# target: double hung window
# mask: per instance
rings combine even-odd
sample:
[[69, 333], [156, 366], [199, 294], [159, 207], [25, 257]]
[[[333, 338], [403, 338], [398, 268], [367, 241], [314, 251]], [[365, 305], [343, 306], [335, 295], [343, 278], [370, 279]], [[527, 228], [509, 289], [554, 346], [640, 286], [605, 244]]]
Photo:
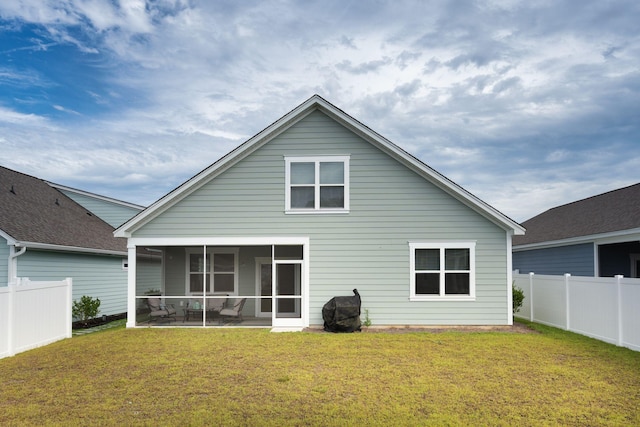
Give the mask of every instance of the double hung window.
[[322, 157], [285, 157], [285, 164], [286, 170], [285, 177], [286, 183], [285, 208], [286, 212], [291, 213], [347, 212], [349, 208], [349, 156], [324, 156]]
[[410, 243], [410, 268], [411, 272], [410, 281], [410, 296], [412, 300], [441, 300], [445, 299], [456, 300], [470, 300], [475, 299], [475, 242], [451, 242], [449, 243]]
[[193, 250], [188, 252], [187, 263], [187, 294], [218, 293], [223, 292], [235, 295], [237, 286], [237, 250], [220, 250], [208, 251], [205, 256], [204, 250]]

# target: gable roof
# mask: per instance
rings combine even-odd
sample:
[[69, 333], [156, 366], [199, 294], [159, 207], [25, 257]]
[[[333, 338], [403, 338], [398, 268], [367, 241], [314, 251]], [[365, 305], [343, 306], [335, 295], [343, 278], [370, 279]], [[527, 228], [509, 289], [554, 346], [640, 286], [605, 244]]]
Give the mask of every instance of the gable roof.
[[25, 247], [112, 254], [127, 253], [126, 240], [112, 237], [114, 228], [44, 181], [40, 179], [0, 166], [0, 235], [8, 240], [10, 244]]
[[285, 115], [220, 159], [160, 199], [117, 229], [114, 234], [119, 237], [129, 237], [132, 232], [157, 216], [165, 210], [271, 140], [282, 133], [314, 111], [320, 111], [373, 145], [400, 162], [452, 196], [506, 230], [510, 230], [515, 234], [524, 234], [524, 228], [517, 223], [422, 162], [385, 138], [336, 107], [318, 95], [314, 95]]
[[120, 200], [79, 189], [62, 185], [48, 181], [44, 181], [49, 185], [63, 192], [67, 192], [91, 198], [116, 205], [141, 211], [146, 207], [144, 206]]
[[527, 235], [515, 237], [513, 243], [518, 246], [553, 241], [631, 230], [636, 233], [640, 230], [640, 183], [634, 185], [587, 198], [553, 208], [528, 220], [523, 223], [527, 230]]

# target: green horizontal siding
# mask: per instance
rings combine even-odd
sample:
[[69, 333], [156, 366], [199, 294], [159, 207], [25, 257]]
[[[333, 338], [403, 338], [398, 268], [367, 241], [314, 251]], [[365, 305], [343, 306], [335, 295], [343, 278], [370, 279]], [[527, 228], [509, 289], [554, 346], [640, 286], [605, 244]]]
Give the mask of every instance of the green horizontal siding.
[[[152, 221], [133, 233], [134, 237], [307, 236], [310, 240], [310, 285], [311, 324], [321, 324], [321, 306], [334, 295], [351, 295], [351, 289], [358, 288], [375, 324], [504, 324], [507, 320], [507, 276], [505, 231], [320, 112], [315, 112], [173, 206]], [[409, 245], [410, 241], [455, 240], [476, 241], [476, 302], [444, 302], [409, 301]], [[288, 215], [284, 213], [285, 181], [284, 156], [325, 155], [341, 155], [350, 154], [350, 213], [326, 215]]]
[[142, 210], [96, 198], [70, 191], [63, 190], [59, 190], [77, 203], [115, 228], [116, 228], [140, 212]]
[[9, 261], [8, 259], [10, 251], [7, 244], [7, 240], [1, 237], [0, 238], [0, 287], [8, 285], [8, 265]]
[[74, 301], [85, 295], [101, 299], [100, 315], [120, 314], [127, 311], [127, 272], [122, 269], [122, 258], [115, 257], [29, 250], [18, 258], [18, 276], [28, 278], [33, 281], [50, 281], [61, 280], [71, 276], [73, 280], [72, 293]]

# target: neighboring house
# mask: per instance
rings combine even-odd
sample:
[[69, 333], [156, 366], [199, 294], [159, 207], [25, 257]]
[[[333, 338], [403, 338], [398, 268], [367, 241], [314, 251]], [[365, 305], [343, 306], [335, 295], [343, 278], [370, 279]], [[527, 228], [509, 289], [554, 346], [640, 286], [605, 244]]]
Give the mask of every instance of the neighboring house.
[[374, 325], [511, 324], [511, 237], [525, 232], [521, 226], [320, 97], [314, 96], [118, 228], [114, 235], [129, 238], [129, 328], [148, 320], [143, 315], [134, 316], [146, 289], [138, 283], [136, 249], [142, 247], [163, 253], [161, 289], [166, 303], [174, 303], [179, 313], [197, 296], [226, 294], [246, 298], [241, 325], [260, 324], [278, 329], [298, 329], [311, 325], [322, 325], [322, 307], [332, 296], [349, 295], [356, 287]]
[[77, 189], [72, 188], [49, 182], [46, 183], [63, 193], [92, 213], [96, 215], [115, 228], [121, 225], [143, 210], [144, 206], [134, 204], [103, 196]]
[[26, 277], [34, 281], [60, 280], [70, 276], [73, 280], [73, 300], [80, 299], [84, 294], [101, 300], [100, 314], [109, 315], [126, 312], [127, 302], [127, 255], [126, 240], [113, 237], [114, 228], [89, 210], [74, 201], [53, 186], [40, 179], [5, 168], [0, 166], [0, 287], [14, 282], [16, 277]]
[[513, 258], [513, 267], [523, 273], [533, 272], [539, 274], [558, 275], [567, 273], [578, 276], [604, 277], [618, 275], [635, 278], [640, 277], [640, 183], [553, 208], [530, 219], [522, 224], [527, 230], [527, 235], [514, 237]]

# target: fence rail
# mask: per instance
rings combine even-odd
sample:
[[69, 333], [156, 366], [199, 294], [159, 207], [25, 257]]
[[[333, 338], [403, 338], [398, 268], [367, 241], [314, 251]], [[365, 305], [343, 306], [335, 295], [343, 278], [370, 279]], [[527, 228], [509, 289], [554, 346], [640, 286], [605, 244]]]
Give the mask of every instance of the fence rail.
[[617, 276], [613, 278], [572, 276], [568, 274], [559, 276], [529, 274], [513, 274], [515, 285], [524, 291], [525, 299], [522, 307], [515, 316], [571, 331], [634, 350], [640, 352], [640, 279], [634, 279]]
[[6, 287], [0, 287], [0, 358], [11, 356], [24, 351], [51, 343], [72, 336], [72, 279], [68, 278], [61, 281], [39, 282], [33, 282], [26, 278], [19, 278], [15, 283], [11, 283]]

